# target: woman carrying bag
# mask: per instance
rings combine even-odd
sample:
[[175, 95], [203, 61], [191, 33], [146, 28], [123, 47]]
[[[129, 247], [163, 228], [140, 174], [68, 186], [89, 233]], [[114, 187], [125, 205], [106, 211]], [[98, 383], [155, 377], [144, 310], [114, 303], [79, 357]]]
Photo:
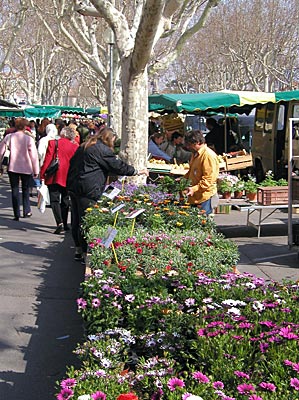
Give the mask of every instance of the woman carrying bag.
[[[70, 160], [78, 148], [78, 145], [75, 141], [75, 133], [71, 128], [66, 127], [61, 130], [59, 140], [51, 140], [49, 141], [45, 157], [44, 162], [41, 168], [40, 177], [48, 187], [50, 198], [50, 203], [57, 226], [54, 232], [56, 234], [60, 234], [64, 230], [69, 230], [67, 223], [69, 206], [70, 202], [68, 192], [66, 188], [66, 181], [69, 168], [69, 164]], [[57, 155], [59, 162], [57, 171], [52, 175], [47, 174], [47, 170]]]
[[30, 198], [29, 194], [30, 190], [29, 187], [32, 176], [37, 179], [39, 172], [39, 168], [38, 155], [34, 139], [25, 132], [28, 121], [23, 118], [17, 118], [15, 121], [15, 125], [16, 131], [7, 135], [0, 144], [0, 159], [1, 161], [8, 147], [10, 150], [9, 162], [7, 167], [12, 194], [12, 203], [15, 221], [19, 221], [20, 215], [20, 200], [19, 189], [20, 181], [21, 179], [23, 210], [23, 218], [31, 217]]

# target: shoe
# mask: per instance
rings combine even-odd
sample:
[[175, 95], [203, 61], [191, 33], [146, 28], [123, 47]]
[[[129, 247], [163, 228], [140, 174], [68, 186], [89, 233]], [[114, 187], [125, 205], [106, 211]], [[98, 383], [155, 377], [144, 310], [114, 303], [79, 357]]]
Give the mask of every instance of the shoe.
[[27, 212], [29, 213], [24, 214], [24, 218], [30, 218], [32, 216], [32, 212]]
[[19, 221], [19, 217], [14, 217], [13, 220], [15, 221]]
[[64, 225], [64, 231], [70, 231], [70, 229], [68, 225]]
[[83, 260], [82, 259], [82, 253], [75, 253], [74, 260], [79, 261]]
[[54, 232], [54, 234], [60, 234], [63, 230], [63, 225], [61, 224], [59, 224]]

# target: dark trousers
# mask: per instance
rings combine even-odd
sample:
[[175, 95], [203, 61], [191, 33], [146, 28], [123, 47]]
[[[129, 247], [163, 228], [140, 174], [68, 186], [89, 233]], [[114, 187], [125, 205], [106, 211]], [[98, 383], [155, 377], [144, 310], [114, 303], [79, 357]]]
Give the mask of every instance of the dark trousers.
[[95, 204], [97, 202], [85, 197], [78, 196], [73, 193], [70, 193], [71, 203], [71, 212], [72, 236], [76, 247], [81, 247], [83, 253], [86, 253], [88, 245], [85, 239], [84, 234], [81, 227], [86, 208]]
[[58, 184], [49, 184], [48, 187], [50, 199], [50, 203], [56, 223], [57, 225], [62, 224], [66, 227], [67, 225], [68, 213], [70, 202], [68, 192], [66, 188]]
[[8, 172], [10, 184], [12, 191], [12, 204], [13, 208], [14, 216], [18, 218], [20, 217], [20, 206], [19, 183], [21, 179], [22, 194], [23, 216], [31, 212], [30, 203], [29, 190], [29, 186], [31, 175], [29, 174], [24, 174], [12, 172]]

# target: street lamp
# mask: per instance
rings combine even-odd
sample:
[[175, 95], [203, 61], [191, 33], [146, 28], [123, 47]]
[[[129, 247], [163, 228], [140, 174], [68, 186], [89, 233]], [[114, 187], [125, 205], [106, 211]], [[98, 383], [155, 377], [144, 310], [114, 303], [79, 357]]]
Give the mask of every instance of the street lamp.
[[108, 102], [107, 106], [108, 110], [108, 117], [107, 124], [108, 122], [108, 127], [112, 127], [113, 111], [112, 107], [113, 101], [112, 103], [113, 89], [113, 51], [115, 42], [114, 41], [114, 32], [109, 27], [105, 32], [104, 36], [105, 36], [106, 41], [109, 46], [109, 83], [108, 98]]

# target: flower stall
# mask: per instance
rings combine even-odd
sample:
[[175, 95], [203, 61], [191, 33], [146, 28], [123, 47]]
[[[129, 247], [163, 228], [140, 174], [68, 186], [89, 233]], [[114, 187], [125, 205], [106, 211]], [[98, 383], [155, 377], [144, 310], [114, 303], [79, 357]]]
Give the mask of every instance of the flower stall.
[[[133, 188], [128, 186], [113, 201], [103, 200], [87, 211], [84, 227], [90, 244], [90, 270], [81, 286], [80, 296], [77, 300], [78, 311], [82, 315], [86, 333], [85, 340], [74, 350], [81, 361], [81, 368], [68, 367], [66, 378], [58, 383], [57, 399], [102, 400], [214, 400], [219, 399], [234, 400], [294, 400], [299, 390], [299, 362], [297, 352], [299, 334], [298, 285], [285, 283], [281, 286], [275, 283], [267, 284], [261, 279], [249, 274], [235, 274], [232, 267], [238, 262], [238, 251], [234, 244], [219, 234], [212, 219], [154, 187]], [[113, 226], [117, 232], [110, 246], [105, 245], [107, 225]], [[142, 209], [134, 223], [127, 217], [138, 209]]]

